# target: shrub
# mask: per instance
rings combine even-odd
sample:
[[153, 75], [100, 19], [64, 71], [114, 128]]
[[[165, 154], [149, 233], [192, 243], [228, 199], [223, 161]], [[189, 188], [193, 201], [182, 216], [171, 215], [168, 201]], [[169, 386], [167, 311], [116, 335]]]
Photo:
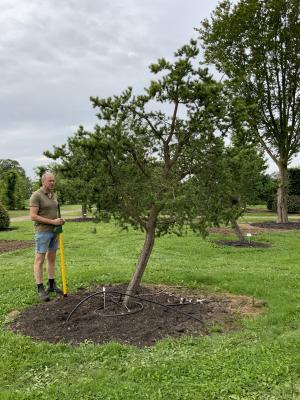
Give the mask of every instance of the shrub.
[[[288, 213], [293, 213], [300, 212], [300, 196], [298, 195], [289, 195], [288, 198]], [[273, 200], [272, 198], [269, 202], [268, 200], [268, 209], [273, 211], [276, 212], [277, 210], [277, 197], [275, 196]]]
[[4, 206], [0, 203], [0, 230], [5, 229], [9, 227], [10, 221], [9, 215], [7, 211]]
[[299, 167], [297, 168], [288, 168], [289, 189], [288, 188], [289, 195], [300, 195], [300, 169]]
[[[269, 197], [267, 200], [267, 209], [271, 211], [274, 211], [274, 201], [275, 197]], [[276, 211], [276, 208], [275, 209]]]

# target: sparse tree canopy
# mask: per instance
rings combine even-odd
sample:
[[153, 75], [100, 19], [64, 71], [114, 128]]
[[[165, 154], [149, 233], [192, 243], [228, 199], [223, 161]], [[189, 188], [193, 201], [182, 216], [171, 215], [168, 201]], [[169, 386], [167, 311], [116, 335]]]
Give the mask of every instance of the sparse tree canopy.
[[236, 104], [239, 109], [236, 121], [253, 132], [265, 150], [277, 165], [279, 170], [278, 207], [278, 222], [287, 222], [287, 167], [293, 156], [299, 152], [300, 146], [300, 0], [242, 0], [234, 6], [229, 0], [225, 0], [220, 3], [213, 13], [211, 21], [205, 20], [199, 32], [204, 43], [206, 61], [215, 64], [218, 70], [226, 76], [228, 87], [236, 98]]
[[[210, 212], [209, 201], [199, 201], [200, 197], [192, 192], [193, 185], [187, 183], [193, 175], [203, 176], [202, 193], [209, 193], [208, 197], [213, 200], [217, 185], [210, 184], [212, 175], [217, 176], [218, 159], [223, 150], [223, 139], [215, 136], [215, 131], [223, 116], [222, 86], [213, 80], [206, 70], [199, 68], [196, 64], [199, 50], [194, 40], [188, 45], [184, 46], [176, 53], [173, 63], [162, 59], [149, 67], [158, 79], [153, 80], [143, 95], [134, 96], [130, 87], [120, 95], [104, 99], [96, 97], [91, 99], [100, 121], [93, 132], [87, 132], [81, 127], [75, 136], [76, 148], [71, 149], [70, 145], [55, 149], [54, 154], [44, 153], [66, 161], [70, 167], [78, 154], [82, 154], [82, 173], [89, 169], [90, 161], [99, 190], [98, 197], [103, 206], [111, 212], [123, 224], [130, 224], [143, 230], [146, 235], [144, 244], [134, 274], [127, 291], [128, 296], [135, 292], [140, 282], [152, 250], [156, 234], [174, 231], [180, 234], [183, 224], [190, 221], [194, 229], [204, 233], [206, 226], [216, 218], [215, 211]], [[128, 305], [130, 299], [124, 300]]]

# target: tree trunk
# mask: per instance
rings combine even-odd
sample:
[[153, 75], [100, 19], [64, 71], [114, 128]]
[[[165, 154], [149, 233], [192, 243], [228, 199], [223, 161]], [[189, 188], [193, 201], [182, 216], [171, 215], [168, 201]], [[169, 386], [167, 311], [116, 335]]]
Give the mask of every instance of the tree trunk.
[[236, 220], [234, 219], [231, 220], [231, 225], [240, 242], [245, 242], [245, 239], [241, 230]]
[[132, 305], [132, 298], [127, 295], [131, 296], [135, 295], [140, 283], [152, 251], [155, 239], [155, 231], [157, 216], [155, 216], [153, 220], [148, 222], [146, 230], [146, 235], [143, 247], [136, 265], [136, 268], [133, 276], [127, 288], [126, 293], [123, 304], [129, 309]]
[[288, 181], [287, 164], [283, 163], [279, 163], [278, 165], [279, 171], [279, 186], [277, 192], [277, 223], [287, 223], [288, 221], [287, 196], [288, 198]]

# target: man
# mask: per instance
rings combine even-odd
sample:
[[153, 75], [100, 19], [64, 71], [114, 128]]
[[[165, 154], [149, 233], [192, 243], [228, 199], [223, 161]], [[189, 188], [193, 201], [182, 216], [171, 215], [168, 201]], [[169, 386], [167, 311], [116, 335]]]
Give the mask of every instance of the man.
[[[35, 240], [36, 246], [34, 264], [34, 275], [37, 288], [38, 296], [41, 301], [49, 301], [50, 299], [48, 294], [51, 292], [58, 294], [62, 294], [62, 291], [56, 286], [55, 279], [55, 269], [56, 251], [59, 245], [58, 236], [55, 230], [55, 228], [64, 224], [65, 222], [63, 218], [58, 217], [58, 202], [54, 193], [55, 179], [53, 174], [47, 171], [42, 177], [42, 186], [40, 189], [33, 193], [30, 199], [30, 219], [35, 222]], [[46, 255], [47, 262], [48, 286], [46, 291], [43, 282], [43, 266]]]

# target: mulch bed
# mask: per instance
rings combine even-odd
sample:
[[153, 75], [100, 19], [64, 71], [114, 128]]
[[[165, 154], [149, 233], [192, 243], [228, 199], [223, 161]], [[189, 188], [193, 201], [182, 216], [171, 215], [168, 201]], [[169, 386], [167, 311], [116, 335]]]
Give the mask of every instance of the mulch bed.
[[269, 229], [282, 230], [299, 230], [300, 228], [300, 220], [299, 222], [293, 221], [295, 222], [281, 223], [271, 222], [251, 223], [250, 225], [252, 226]]
[[35, 242], [32, 240], [0, 240], [0, 253], [8, 252], [26, 248], [31, 247], [33, 246]]
[[[78, 303], [88, 296], [98, 291], [103, 292], [102, 287], [96, 287], [91, 290], [79, 289], [77, 293], [71, 294], [66, 297], [58, 297], [46, 303], [41, 303], [24, 311], [20, 314], [15, 311], [10, 312], [14, 320], [9, 326], [12, 331], [24, 334], [38, 340], [42, 340], [54, 343], [64, 342], [62, 343], [78, 344], [85, 341], [91, 341], [95, 343], [104, 343], [112, 341], [139, 346], [151, 346], [164, 337], [179, 337], [185, 335], [209, 335], [212, 331], [225, 332], [241, 328], [240, 318], [241, 314], [252, 316], [259, 314], [262, 310], [263, 302], [244, 296], [219, 295], [196, 292], [192, 290], [159, 286], [142, 286], [137, 295], [141, 299], [134, 299], [137, 303], [133, 310], [138, 312], [129, 314], [119, 301], [120, 295], [108, 292], [114, 291], [124, 293], [126, 289], [125, 285], [106, 286], [105, 310], [103, 309], [104, 303], [102, 294], [90, 298], [79, 307], [72, 315], [68, 322], [67, 318]], [[168, 308], [149, 302], [149, 300], [169, 306]], [[192, 318], [184, 314], [190, 314]]]
[[218, 244], [218, 245], [225, 246], [237, 247], [248, 248], [267, 248], [271, 247], [271, 244], [269, 243], [265, 243], [252, 241], [248, 242], [247, 241], [243, 242], [239, 241], [219, 240], [214, 242]]

